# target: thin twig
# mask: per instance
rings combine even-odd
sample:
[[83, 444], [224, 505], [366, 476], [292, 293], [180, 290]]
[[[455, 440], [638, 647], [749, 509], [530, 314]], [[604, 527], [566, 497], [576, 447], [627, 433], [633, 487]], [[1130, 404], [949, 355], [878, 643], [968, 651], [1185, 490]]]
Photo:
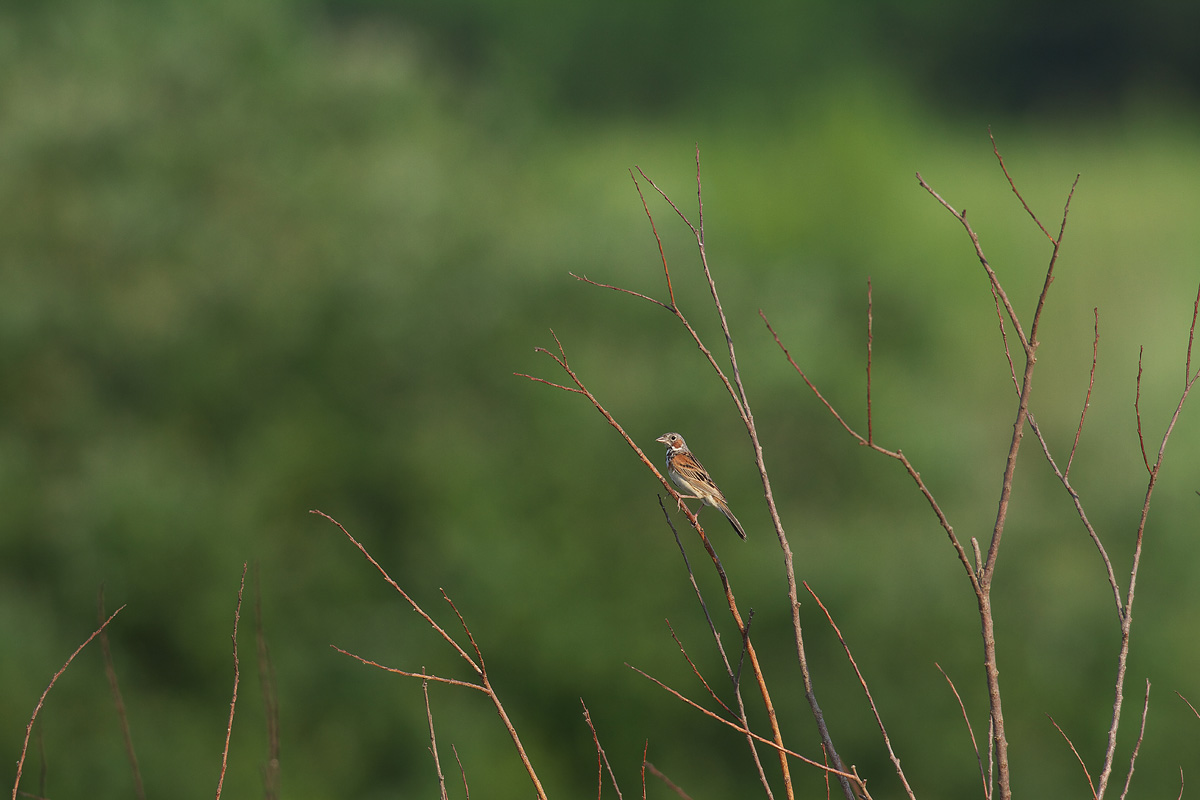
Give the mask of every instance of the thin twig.
[[648, 762], [648, 739], [644, 740], [643, 757], [641, 765], [641, 778], [642, 800], [647, 800], [646, 769]]
[[34, 724], [47, 696], [59, 677], [63, 674], [83, 648], [99, 635], [126, 606], [122, 605], [115, 611], [81, 644], [74, 651], [62, 666], [54, 675], [46, 688], [38, 699], [26, 729], [25, 737], [17, 765], [12, 795], [12, 800], [16, 800], [19, 793], [20, 780]]
[[[757, 741], [786, 755], [823, 770], [827, 773], [839, 776], [852, 781], [861, 781], [854, 773], [839, 770], [802, 755], [792, 750], [778, 745], [772, 740], [753, 732], [733, 721], [724, 718], [707, 709], [666, 684], [627, 662], [626, 665], [694, 709], [719, 722], [744, 734], [750, 735]], [[863, 800], [869, 800], [870, 796], [866, 791], [865, 782], [856, 787]]]
[[220, 774], [215, 796], [216, 800], [220, 799], [227, 767], [228, 756], [235, 713], [240, 676], [237, 636], [248, 562], [244, 561], [235, 610], [233, 629], [231, 637], [234, 672], [234, 679], [224, 748], [222, 756]]
[[687, 652], [674, 629], [671, 625], [669, 620], [665, 620], [671, 635], [694, 674], [712, 698], [717, 703], [729, 714], [738, 719], [738, 715], [730, 709], [726, 703], [718, 696], [705, 679]]
[[[1103, 797], [1115, 760], [1117, 731], [1119, 726], [1123, 702], [1123, 688], [1127, 670], [1131, 627], [1136, 586], [1145, 532], [1153, 493], [1158, 479], [1168, 443], [1192, 388], [1200, 377], [1199, 372], [1186, 381], [1179, 400], [1162, 436], [1155, 463], [1151, 468], [1148, 464], [1149, 477], [1136, 533], [1129, 582], [1121, 619], [1121, 641], [1118, 654], [1117, 676], [1114, 694], [1113, 712], [1109, 730], [1104, 762], [1099, 781], [1098, 794]], [[1200, 313], [1200, 286], [1198, 288], [1189, 335], [1187, 364], [1190, 360], [1197, 317]], [[1144, 440], [1142, 436], [1139, 410], [1138, 415], [1138, 432], [1144, 453]], [[1139, 396], [1142, 355], [1139, 351], [1138, 389]]]
[[460, 771], [461, 778], [463, 783], [465, 800], [469, 800], [469, 787], [466, 774], [465, 769], [454, 744], [452, 742], [451, 747]]
[[449, 800], [447, 791], [445, 778], [441, 767], [437, 746], [435, 730], [429, 695], [429, 680], [422, 680], [422, 686], [430, 739], [430, 745], [429, 749], [432, 755], [439, 786], [441, 800]]
[[1090, 406], [1090, 397], [1094, 386], [1097, 361], [1098, 357], [1099, 323], [1098, 308], [1093, 308], [1094, 315], [1095, 329], [1093, 344], [1093, 356], [1089, 379], [1089, 383], [1073, 444], [1063, 473], [1064, 477], [1068, 476], [1078, 446], [1087, 412]]
[[960, 707], [961, 713], [966, 724], [973, 748], [976, 756], [983, 787], [985, 800], [990, 797], [990, 791], [980, 752], [969, 717], [962, 699], [953, 682], [941, 666], [935, 661], [935, 666], [947, 681]]
[[1200, 719], [1200, 713], [1192, 703], [1185, 697], [1176, 690], [1176, 695], [1184, 702], [1198, 719]]
[[806, 581], [802, 584], [822, 610], [840, 642], [856, 675], [859, 680], [882, 737], [890, 759], [907, 795], [911, 800], [915, 800], [915, 795], [902, 769], [900, 762], [893, 749], [884, 724], [872, 696], [868, 685], [854, 658], [850, 649], [842, 633], [827, 608]]
[[1140, 392], [1142, 372], [1142, 362], [1144, 346], [1139, 347], [1138, 368], [1135, 385], [1135, 410], [1136, 428], [1140, 447], [1145, 467], [1148, 472], [1152, 472], [1146, 451], [1142, 428], [1140, 409]]
[[661, 781], [681, 798], [684, 800], [692, 800], [680, 787], [675, 784], [652, 763], [645, 761], [644, 766], [650, 773]]
[[1144, 738], [1146, 722], [1148, 714], [1150, 690], [1150, 680], [1146, 680], [1146, 689], [1140, 727], [1138, 737], [1130, 757], [1129, 769], [1123, 789], [1120, 796], [1121, 800], [1125, 800], [1128, 794], [1134, 772], [1136, 759]]
[[[102, 630], [99, 637], [105, 668], [105, 672], [113, 699], [117, 714], [127, 758], [131, 766], [136, 796], [141, 800], [145, 800], [145, 790], [135, 750], [133, 745], [131, 731], [125, 706], [119, 684], [106, 631]], [[102, 584], [98, 594], [98, 622], [102, 622], [105, 618], [104, 588]]]
[[[748, 727], [746, 706], [741, 691], [740, 675], [742, 665], [740, 661], [737, 670], [733, 669], [724, 647], [722, 639], [709, 612], [677, 530], [662, 500], [662, 496], [658, 494], [657, 498], [665, 520], [671, 530], [682, 557], [689, 579], [708, 625], [727, 675], [731, 682], [738, 710], [735, 714], [715, 693], [704, 679], [684, 649], [682, 644], [671, 629], [672, 635], [697, 676], [716, 702], [729, 713], [742, 722], [743, 727]], [[747, 737], [747, 743], [764, 792], [768, 800], [772, 800], [773, 795], [762, 761], [752, 738]], [[719, 561], [710, 546], [709, 551], [722, 577], [722, 582], [727, 582]], [[748, 624], [743, 630], [743, 655], [747, 646]], [[706, 538], [701, 534], [702, 538], [708, 547]]]
[[[676, 502], [681, 512], [698, 535], [715, 567], [723, 588], [727, 605], [739, 631], [744, 631], [745, 624], [738, 608], [734, 594], [727, 575], [713, 546], [699, 522], [697, 515], [681, 502], [681, 495], [665, 478], [617, 421], [591, 392], [570, 366], [561, 342], [554, 336], [559, 352], [553, 353], [544, 348], [535, 348], [537, 352], [545, 353], [566, 373], [580, 393], [587, 397], [594, 407], [622, 437], [643, 463], [656, 477]], [[758, 688], [766, 709], [769, 723], [776, 738], [776, 745], [782, 748], [782, 736], [769, 691], [753, 646], [748, 644], [747, 651]], [[790, 776], [786, 759], [781, 759], [781, 767], [789, 800], [793, 797]], [[810, 683], [806, 680], [806, 693], [809, 697], [811, 706], [816, 702], [811, 693]], [[824, 730], [823, 720], [818, 717], [818, 728]], [[677, 316], [687, 325], [686, 320], [676, 311]], [[697, 341], [700, 339], [688, 325]], [[715, 362], [709, 353], [710, 362], [715, 366]], [[702, 350], [707, 351], [700, 343]]]
[[1037, 226], [1050, 240], [1053, 243], [1055, 243], [1054, 237], [1046, 229], [1036, 215], [1030, 208], [1017, 188], [1005, 165], [999, 150], [994, 136], [989, 126], [988, 132], [993, 148], [994, 154], [998, 161], [1003, 173], [1008, 181], [1010, 187], [1026, 211]]
[[324, 517], [335, 524], [384, 578], [426, 622], [435, 631], [468, 663], [481, 680], [479, 684], [427, 674], [410, 672], [382, 665], [332, 645], [334, 649], [363, 663], [386, 671], [405, 676], [475, 689], [487, 695], [512, 741], [540, 800], [546, 800], [546, 794], [516, 730], [490, 680], [484, 667], [482, 656], [468, 627], [449, 597], [442, 593], [458, 617], [479, 659], [478, 663], [407, 594], [365, 548], [338, 521], [321, 511], [315, 510], [311, 512]]
[[1072, 752], [1083, 770], [1088, 782], [1093, 799], [1097, 798], [1096, 789], [1086, 765], [1077, 750], [1072, 741], [1057, 723], [1050, 714], [1046, 714], [1047, 717], [1062, 736], [1069, 746]]
[[[581, 698], [580, 701], [583, 708], [583, 716], [593, 736], [594, 742], [602, 768], [607, 770], [610, 780], [617, 795], [618, 800], [621, 800], [622, 795], [611, 766], [604, 750], [599, 740], [598, 735], [585, 702]], [[600, 792], [598, 788], [598, 800], [599, 800]]]

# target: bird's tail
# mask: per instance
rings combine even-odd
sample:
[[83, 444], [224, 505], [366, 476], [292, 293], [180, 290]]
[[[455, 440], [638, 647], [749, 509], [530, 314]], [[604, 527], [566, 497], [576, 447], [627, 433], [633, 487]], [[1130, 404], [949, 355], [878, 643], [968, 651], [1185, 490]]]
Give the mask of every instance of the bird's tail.
[[721, 510], [730, 522], [732, 526], [741, 538], [741, 539], [745, 540], [747, 537], [743, 527], [728, 507], [722, 505]]

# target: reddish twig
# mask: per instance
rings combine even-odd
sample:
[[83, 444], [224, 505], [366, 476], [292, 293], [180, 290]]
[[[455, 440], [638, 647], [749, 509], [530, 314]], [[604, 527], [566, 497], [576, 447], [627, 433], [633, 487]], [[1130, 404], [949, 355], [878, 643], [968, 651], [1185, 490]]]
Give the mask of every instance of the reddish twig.
[[611, 782], [619, 800], [621, 800], [622, 795], [607, 756], [599, 740], [598, 735], [586, 705], [581, 697], [581, 704], [585, 721], [593, 736], [594, 744], [597, 752], [600, 769], [600, 780], [597, 798], [601, 797], [603, 782], [603, 771], [607, 770]]
[[1192, 703], [1185, 697], [1177, 691], [1176, 694], [1189, 708], [1198, 719], [1200, 719], [1200, 713]]
[[1146, 689], [1141, 719], [1141, 723], [1138, 736], [1131, 754], [1129, 768], [1124, 786], [1121, 795], [1121, 800], [1125, 800], [1128, 794], [1132, 779], [1135, 767], [1135, 763], [1142, 743], [1144, 738], [1146, 722], [1148, 714], [1150, 690], [1150, 681], [1146, 680]]
[[[145, 800], [145, 791], [137, 757], [133, 744], [126, 708], [120, 688], [106, 631], [101, 630], [99, 637], [107, 678], [117, 714], [127, 758], [131, 766], [136, 796], [141, 800]], [[102, 585], [98, 594], [98, 623], [105, 619], [104, 589]]]
[[122, 605], [115, 611], [81, 644], [74, 651], [62, 666], [52, 677], [48, 685], [39, 698], [36, 704], [26, 729], [23, 745], [17, 763], [16, 774], [12, 794], [12, 800], [16, 800], [18, 796], [21, 776], [33, 727], [38, 716], [51, 689], [79, 653], [109, 625], [112, 621], [126, 606]]
[[[585, 395], [593, 406], [622, 437], [643, 463], [655, 476], [675, 501], [691, 527], [696, 531], [712, 562], [722, 583], [727, 605], [740, 633], [745, 631], [745, 625], [727, 575], [713, 546], [699, 522], [697, 515], [683, 504], [681, 495], [665, 478], [617, 421], [586, 386], [570, 366], [561, 342], [554, 336], [559, 352], [553, 353], [544, 348], [535, 348], [536, 351], [548, 355], [568, 376], [576, 388], [560, 387]], [[753, 646], [747, 643], [747, 652], [756, 681], [778, 746], [782, 748], [782, 737], [769, 691]], [[789, 800], [792, 796], [790, 773], [784, 759], [781, 765]], [[550, 383], [521, 373], [515, 374], [544, 383]]]
[[1138, 368], [1135, 385], [1135, 411], [1136, 427], [1139, 444], [1145, 467], [1148, 472], [1152, 472], [1148, 459], [1142, 429], [1142, 424], [1140, 410], [1140, 392], [1142, 372], [1142, 363], [1144, 347], [1139, 347]]
[[1073, 743], [1067, 735], [1052, 717], [1047, 713], [1047, 717], [1062, 736], [1069, 746], [1072, 752], [1083, 770], [1089, 784], [1093, 799], [1096, 800], [1097, 796], [1096, 790], [1090, 774], [1084, 762]]
[[890, 759], [907, 795], [911, 800], [915, 800], [915, 795], [904, 773], [899, 760], [894, 751], [885, 727], [872, 696], [868, 685], [858, 666], [842, 633], [828, 610], [819, 597], [807, 582], [803, 582], [804, 587], [818, 604], [838, 638], [859, 681], [881, 734]]
[[1064, 479], [1068, 475], [1076, 453], [1087, 412], [1090, 406], [1090, 397], [1094, 386], [1096, 369], [1098, 357], [1099, 323], [1098, 308], [1094, 308], [1094, 325], [1093, 356], [1089, 378], [1089, 383], [1072, 447], [1063, 473]]
[[540, 800], [546, 800], [546, 794], [516, 730], [490, 680], [480, 651], [462, 616], [446, 594], [442, 593], [460, 621], [479, 660], [474, 660], [420, 605], [407, 594], [356, 538], [352, 536], [341, 523], [322, 511], [314, 510], [309, 512], [320, 515], [336, 525], [383, 577], [441, 638], [449, 644], [480, 678], [480, 684], [429, 674], [411, 672], [383, 665], [332, 645], [334, 649], [367, 665], [404, 676], [474, 689], [483, 693], [488, 697], [512, 741]]
[[[1118, 654], [1117, 674], [1112, 715], [1105, 754], [1104, 764], [1099, 781], [1098, 794], [1103, 795], [1113, 768], [1115, 758], [1117, 733], [1120, 721], [1123, 702], [1123, 688], [1127, 670], [1130, 636], [1133, 618], [1133, 606], [1144, 536], [1153, 493], [1160, 473], [1168, 442], [1189, 395], [1200, 376], [1200, 370], [1186, 380], [1179, 400], [1162, 436], [1155, 463], [1151, 468], [1148, 464], [1149, 477], [1136, 533], [1128, 586], [1124, 604], [1121, 610], [1121, 642]], [[1189, 334], [1185, 364], [1190, 366], [1196, 321], [1200, 311], [1200, 286], [1198, 289]], [[1142, 355], [1139, 350], [1138, 389], [1136, 394], [1140, 396], [1140, 383]], [[1138, 411], [1138, 435], [1145, 453], [1140, 421], [1140, 411]]]
[[[729, 713], [740, 721], [744, 727], [748, 727], [747, 714], [740, 683], [741, 663], [735, 672], [728, 657], [720, 635], [710, 614], [691, 567], [678, 533], [659, 494], [658, 501], [666, 522], [671, 530], [682, 557], [689, 579], [706, 620], [727, 674], [731, 682], [738, 709], [736, 714], [719, 698], [704, 679], [686, 652], [672, 628], [671, 633], [694, 672], [716, 702]], [[752, 738], [747, 737], [747, 743], [761, 783], [768, 800], [773, 796], [761, 759]], [[743, 653], [745, 650], [748, 634], [748, 625], [743, 631]], [[717, 559], [718, 573], [725, 575]]]
[[947, 681], [960, 707], [960, 711], [966, 724], [973, 748], [975, 753], [982, 782], [985, 800], [990, 797], [990, 788], [987, 774], [985, 773], [981, 755], [973, 729], [962, 699], [953, 682], [936, 661], [935, 666]]
[[452, 742], [451, 747], [460, 771], [461, 778], [463, 783], [465, 800], [469, 800], [469, 787], [464, 766], [454, 744]]
[[232, 635], [231, 634], [234, 672], [234, 679], [225, 742], [222, 756], [220, 774], [215, 796], [216, 800], [220, 799], [227, 767], [228, 756], [235, 713], [240, 676], [240, 669], [237, 640], [237, 635], [248, 563], [244, 562], [236, 603]]
[[626, 665], [694, 709], [723, 724], [746, 735], [786, 756], [791, 757], [822, 770], [828, 774], [832, 774], [856, 783], [855, 787], [861, 800], [871, 800], [864, 783], [855, 773], [836, 769], [777, 744], [772, 740], [753, 732], [746, 727], [725, 718], [713, 712], [640, 669], [627, 663]]
[[436, 740], [436, 736], [429, 695], [428, 680], [422, 680], [422, 687], [430, 740], [430, 745], [429, 749], [432, 755], [439, 786], [441, 800], [448, 800], [448, 795], [445, 778], [442, 770]]
[[644, 768], [657, 778], [676, 794], [684, 800], [692, 800], [680, 787], [675, 784], [664, 774], [650, 762], [644, 760]]

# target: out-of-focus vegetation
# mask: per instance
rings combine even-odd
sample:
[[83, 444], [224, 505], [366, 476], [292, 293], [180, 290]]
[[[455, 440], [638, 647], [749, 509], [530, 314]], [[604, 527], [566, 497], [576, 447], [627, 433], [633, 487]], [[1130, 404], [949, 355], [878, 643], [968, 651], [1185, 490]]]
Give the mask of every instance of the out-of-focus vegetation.
[[[1100, 310], [1100, 364], [1073, 477], [1124, 578], [1146, 478], [1131, 411], [1139, 345], [1145, 347], [1141, 408], [1150, 449], [1178, 399], [1200, 244], [1200, 141], [1195, 132], [1196, 58], [1176, 4], [1141, 9], [1133, 25], [1116, 4], [1089, 4], [1084, 25], [1036, 24], [1018, 2], [991, 11], [930, 4], [779, 4], [735, 13], [719, 4], [416, 4], [61, 1], [0, 9], [0, 642], [0, 750], [15, 759], [34, 700], [66, 656], [94, 627], [96, 591], [126, 608], [109, 631], [149, 797], [215, 785], [232, 677], [228, 638], [241, 563], [255, 562], [280, 695], [283, 789], [292, 798], [415, 796], [435, 791], [419, 684], [370, 670], [328, 649], [332, 643], [385, 663], [466, 678], [457, 662], [329, 524], [305, 512], [318, 507], [343, 521], [417, 599], [453, 628], [436, 590], [445, 587], [472, 626], [503, 698], [552, 796], [594, 792], [594, 751], [578, 705], [584, 697], [626, 793], [635, 789], [641, 750], [695, 797], [742, 796], [755, 785], [742, 742], [625, 668], [629, 661], [697, 696], [700, 691], [662, 622], [669, 618], [701, 666], [717, 663], [648, 476], [598, 415], [574, 397], [511, 376], [515, 371], [558, 376], [532, 349], [562, 339], [574, 367], [649, 453], [664, 430], [679, 429], [715, 474], [751, 536], [744, 545], [712, 526], [735, 586], [756, 612], [754, 629], [791, 743], [817, 752], [795, 669], [781, 567], [738, 421], [692, 344], [657, 307], [576, 283], [569, 271], [661, 296], [660, 258], [626, 169], [637, 163], [688, 210], [695, 198], [693, 145], [702, 149], [707, 241], [801, 575], [824, 597], [850, 640], [920, 797], [960, 797], [978, 789], [973, 753], [935, 660], [955, 678], [981, 738], [985, 725], [976, 612], [955, 556], [901, 471], [853, 445], [787, 367], [757, 318], [761, 307], [810, 374], [851, 418], [862, 419], [865, 281], [874, 282], [876, 437], [908, 453], [964, 538], [987, 535], [1015, 408], [989, 290], [960, 227], [915, 184], [915, 170], [970, 216], [1019, 311], [1030, 314], [1050, 248], [1011, 194], [989, 151], [988, 123], [1032, 207], [1054, 226], [1073, 178], [1082, 173], [1042, 333], [1033, 411], [1061, 456], [1069, 449], [1089, 376], [1094, 306]], [[1094, 766], [1110, 713], [1118, 629], [1098, 558], [1034, 444], [1026, 442], [995, 592], [1016, 790], [1041, 797], [1083, 793], [1086, 782], [1044, 713], [1051, 713]], [[1135, 787], [1168, 796], [1196, 766], [1199, 723], [1173, 693], [1197, 700], [1198, 414], [1193, 406], [1177, 427], [1153, 508], [1139, 587], [1122, 747], [1132, 746], [1144, 679], [1155, 685]], [[131, 780], [97, 651], [86, 651], [53, 690], [38, 723], [51, 797], [128, 797]], [[479, 796], [528, 797], [528, 783], [497, 720], [480, 696], [439, 685], [430, 690], [442, 747], [454, 743]], [[805, 608], [817, 686], [842, 754], [886, 797], [894, 779], [836, 641]], [[242, 684], [226, 797], [257, 793], [266, 744], [246, 613], [242, 617]], [[681, 302], [717, 350], [721, 344], [685, 229], [651, 197]], [[800, 770], [802, 788], [820, 792], [820, 775]]]

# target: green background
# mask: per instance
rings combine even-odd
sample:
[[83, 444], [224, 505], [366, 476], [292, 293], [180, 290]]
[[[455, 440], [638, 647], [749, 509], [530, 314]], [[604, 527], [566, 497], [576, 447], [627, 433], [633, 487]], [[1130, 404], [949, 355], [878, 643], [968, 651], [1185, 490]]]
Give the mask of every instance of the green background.
[[[909, 455], [964, 540], [990, 535], [1016, 403], [986, 281], [961, 226], [915, 183], [918, 170], [956, 209], [964, 207], [1026, 324], [1051, 251], [995, 165], [989, 125], [1025, 198], [1053, 232], [1075, 174], [1082, 173], [1043, 324], [1032, 408], [1061, 464], [1071, 447], [1091, 368], [1094, 307], [1101, 333], [1094, 391], [1072, 475], [1124, 586], [1146, 480], [1132, 408], [1140, 347], [1145, 346], [1140, 407], [1151, 459], [1180, 394], [1200, 248], [1200, 148], [1193, 10], [1176, 3], [998, 3], [987, 9], [941, 3], [579, 3], [62, 0], [0, 7], [0, 754], [13, 765], [37, 696], [95, 624], [97, 591], [120, 613], [109, 632], [148, 796], [204, 795], [216, 786], [232, 679], [230, 631], [242, 563], [252, 563], [240, 633], [242, 680], [224, 796], [258, 796], [267, 737], [253, 641], [255, 587], [279, 688], [282, 790], [290, 798], [435, 796], [420, 683], [358, 665], [329, 644], [408, 670], [472, 676], [315, 507], [339, 519], [443, 626], [458, 631], [438, 588], [456, 600], [551, 797], [594, 794], [596, 758], [579, 702], [585, 700], [626, 796], [638, 796], [641, 752], [696, 799], [757, 794], [744, 742], [625, 667], [632, 663], [699, 700], [705, 695], [663, 624], [668, 619], [708, 678], [727, 697], [709, 635], [654, 495], [662, 490], [586, 400], [512, 375], [564, 378], [535, 348], [561, 340], [575, 370], [657, 464], [660, 433], [678, 429], [713, 472], [750, 535], [742, 544], [712, 509], [702, 512], [753, 629], [789, 744], [818, 756], [795, 662], [783, 572], [744, 432], [728, 398], [675, 320], [650, 303], [577, 283], [569, 272], [664, 298], [660, 257], [628, 170], [637, 164], [695, 218], [695, 145], [701, 150], [707, 244], [801, 579], [822, 596], [850, 642], [919, 798], [980, 796], [975, 758], [957, 705], [934, 661], [955, 679], [981, 743], [987, 734], [977, 614], [964, 574], [935, 518], [898, 465], [857, 446], [803, 386], [762, 326], [760, 308], [831, 402], [863, 430], [866, 281], [874, 285], [874, 434]], [[1086, 778], [1046, 713], [1062, 725], [1096, 775], [1111, 713], [1119, 625], [1100, 560], [1031, 436], [1025, 438], [994, 593], [1014, 787], [1022, 797], [1088, 796]], [[1169, 797], [1200, 765], [1200, 722], [1174, 692], [1200, 702], [1198, 411], [1191, 407], [1176, 426], [1146, 533], [1115, 783], [1123, 782], [1147, 679], [1154, 690], [1133, 793]], [[60, 678], [41, 713], [21, 787], [51, 797], [131, 797], [132, 779], [95, 644]], [[525, 798], [532, 792], [505, 733], [483, 695], [435, 684], [430, 693], [451, 796], [462, 796], [452, 742], [476, 797]], [[856, 681], [814, 602], [802, 606], [815, 682], [840, 751], [882, 798], [901, 792]], [[723, 345], [688, 230], [649, 192], [681, 306], [715, 352]], [[702, 553], [684, 530], [690, 557], [727, 644], [737, 641]], [[820, 772], [797, 766], [798, 796], [825, 796]]]

